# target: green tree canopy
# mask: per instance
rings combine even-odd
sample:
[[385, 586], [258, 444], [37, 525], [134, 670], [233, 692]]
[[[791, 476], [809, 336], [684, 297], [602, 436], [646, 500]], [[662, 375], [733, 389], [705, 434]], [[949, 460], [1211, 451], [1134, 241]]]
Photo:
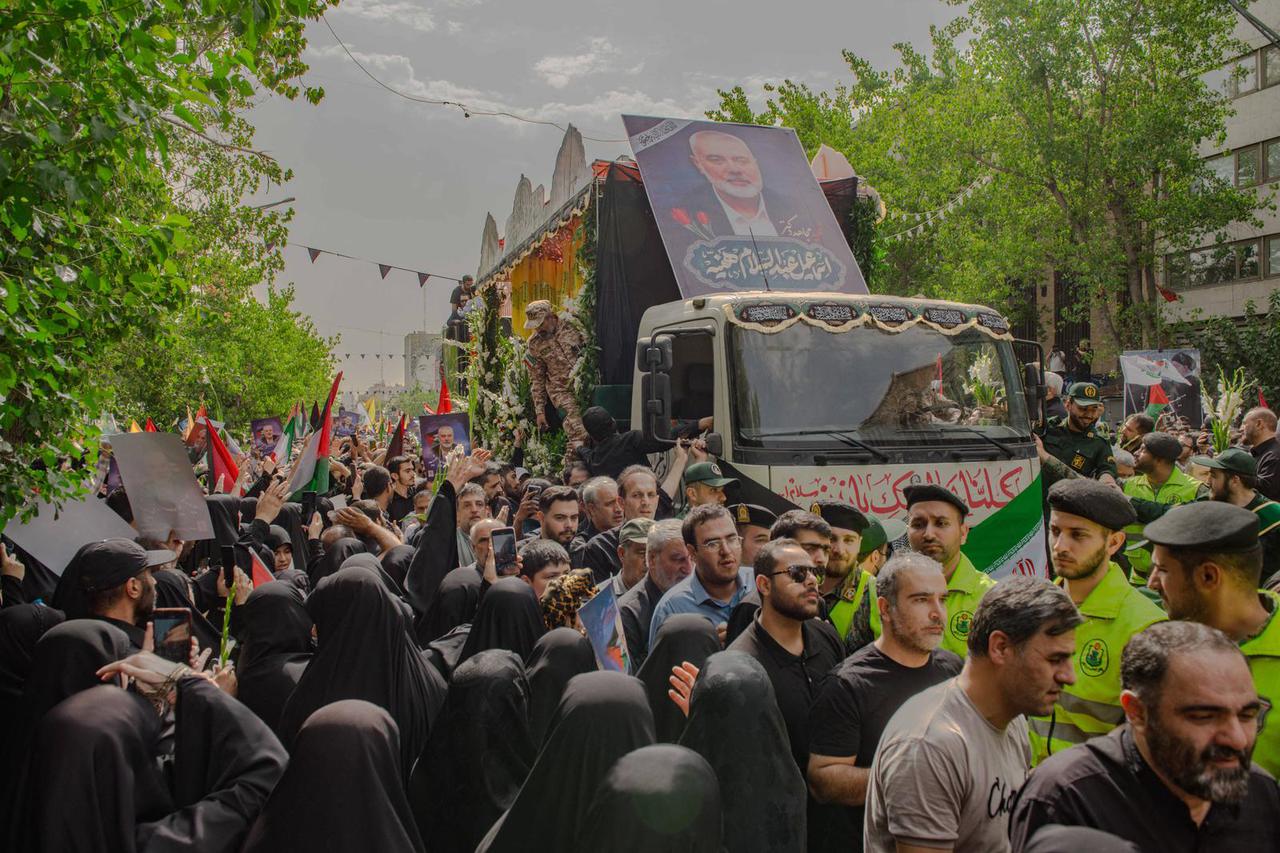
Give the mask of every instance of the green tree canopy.
[[[276, 168], [241, 142], [249, 129], [235, 114], [256, 92], [269, 91], [290, 98], [303, 92], [292, 82], [302, 73], [303, 25], [330, 5], [326, 0], [205, 0], [197, 4], [174, 0], [27, 0], [0, 8], [0, 304], [0, 520], [14, 515], [35, 491], [55, 498], [80, 488], [80, 475], [62, 470], [65, 460], [94, 455], [92, 422], [111, 401], [113, 390], [95, 379], [119, 342], [155, 339], [188, 303], [192, 289], [210, 287], [199, 266], [219, 247], [201, 244], [184, 210], [199, 209], [200, 179], [174, 180], [188, 145], [258, 160], [262, 169]], [[317, 101], [323, 92], [308, 89], [305, 96]]]
[[[873, 285], [887, 292], [916, 292], [991, 303], [1008, 298], [1011, 284], [1045, 278], [1053, 268], [1080, 284], [1081, 308], [1097, 307], [1113, 343], [1152, 343], [1158, 320], [1157, 261], [1163, 250], [1201, 243], [1233, 221], [1250, 220], [1259, 203], [1253, 191], [1240, 191], [1212, 177], [1199, 153], [1202, 142], [1222, 143], [1231, 103], [1201, 78], [1244, 49], [1232, 36], [1235, 20], [1230, 6], [1208, 0], [1043, 0], [972, 0], [952, 24], [932, 31], [929, 56], [906, 44], [896, 45], [901, 63], [890, 72], [878, 71], [864, 58], [845, 52], [854, 79], [831, 93], [816, 93], [789, 80], [772, 88], [763, 112], [754, 113], [741, 88], [724, 91], [712, 118], [793, 126], [810, 153], [823, 141], [846, 154], [861, 174], [882, 193], [890, 211], [933, 212], [984, 175], [992, 180], [950, 215], [886, 246], [886, 262]], [[915, 226], [913, 220], [880, 226], [885, 235]]]

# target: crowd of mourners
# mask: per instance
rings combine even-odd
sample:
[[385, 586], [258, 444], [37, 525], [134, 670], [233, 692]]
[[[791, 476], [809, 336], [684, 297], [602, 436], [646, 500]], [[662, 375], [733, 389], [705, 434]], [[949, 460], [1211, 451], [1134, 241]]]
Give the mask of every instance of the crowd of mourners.
[[[1073, 456], [1045, 466], [1045, 523], [1052, 578], [990, 578], [966, 554], [970, 506], [937, 483], [906, 486], [897, 518], [875, 516], [835, 499], [791, 509], [760, 497], [708, 455], [696, 422], [671, 449], [619, 428], [602, 408], [581, 414], [587, 441], [557, 478], [543, 478], [478, 448], [448, 456], [433, 479], [416, 451], [390, 457], [369, 434], [333, 442], [332, 487], [307, 518], [288, 490], [288, 464], [258, 463], [241, 496], [206, 494], [212, 540], [124, 538], [84, 543], [60, 575], [6, 541], [0, 590], [0, 696], [7, 733], [0, 740], [0, 849], [8, 851], [892, 851], [1271, 850], [1280, 836], [1280, 725], [1264, 725], [1280, 690], [1280, 619], [1276, 619], [1280, 480], [1274, 413], [1249, 411], [1235, 447], [1216, 453], [1131, 419], [1114, 439], [1134, 464], [1084, 471]], [[617, 599], [622, 672], [589, 639], [578, 610], [608, 589]], [[1092, 439], [1101, 406], [1073, 384], [1060, 425], [1068, 441]], [[156, 610], [189, 612], [190, 642], [175, 659], [160, 653]], [[134, 522], [128, 488], [103, 496], [125, 522]], [[499, 562], [494, 534], [517, 537], [516, 560]]]

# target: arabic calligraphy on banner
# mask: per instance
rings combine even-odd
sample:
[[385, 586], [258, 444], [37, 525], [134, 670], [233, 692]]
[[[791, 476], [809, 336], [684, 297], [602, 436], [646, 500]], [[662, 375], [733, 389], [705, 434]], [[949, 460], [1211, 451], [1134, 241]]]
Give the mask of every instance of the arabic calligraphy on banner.
[[902, 490], [910, 485], [935, 484], [945, 487], [964, 500], [971, 510], [968, 523], [975, 524], [1005, 507], [1036, 479], [1030, 460], [991, 462], [883, 465], [852, 467], [810, 467], [777, 469], [774, 490], [801, 507], [815, 500], [835, 500], [849, 503], [865, 513], [886, 517], [903, 517], [907, 509]]
[[761, 238], [753, 242], [749, 237], [721, 237], [709, 242], [696, 242], [688, 248], [684, 264], [702, 284], [720, 290], [754, 290], [773, 289], [833, 290], [841, 288], [846, 272], [845, 265], [827, 249], [817, 244]]

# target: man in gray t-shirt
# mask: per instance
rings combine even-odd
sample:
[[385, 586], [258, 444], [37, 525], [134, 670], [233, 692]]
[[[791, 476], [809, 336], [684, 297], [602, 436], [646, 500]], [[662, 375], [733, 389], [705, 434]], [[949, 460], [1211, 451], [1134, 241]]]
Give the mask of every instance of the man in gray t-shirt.
[[1031, 756], [1025, 714], [1048, 715], [1064, 686], [1074, 683], [1075, 627], [1083, 620], [1066, 592], [1043, 579], [1015, 578], [1000, 582], [985, 595], [974, 616], [968, 640], [968, 657], [960, 674], [913, 697], [902, 706], [886, 727], [871, 769], [865, 817], [865, 850], [875, 853], [946, 850], [1003, 853], [1010, 850], [1007, 827], [1010, 807], [1029, 770]]

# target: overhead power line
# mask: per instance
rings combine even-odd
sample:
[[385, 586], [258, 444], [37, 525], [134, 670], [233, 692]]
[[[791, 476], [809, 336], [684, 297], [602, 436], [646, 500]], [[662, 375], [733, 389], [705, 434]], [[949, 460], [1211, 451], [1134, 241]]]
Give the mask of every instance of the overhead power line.
[[[383, 89], [401, 98], [418, 103], [460, 109], [466, 118], [473, 116], [503, 117], [529, 124], [553, 127], [563, 132], [567, 132], [567, 127], [556, 122], [527, 117], [503, 110], [490, 110], [456, 101], [433, 99], [411, 94], [396, 88], [380, 79], [361, 63], [338, 35], [326, 17], [322, 15], [322, 19], [337, 43], [348, 57], [366, 76]], [[629, 141], [625, 138], [617, 139], [597, 137], [583, 134], [583, 139], [603, 143], [625, 143]]]

